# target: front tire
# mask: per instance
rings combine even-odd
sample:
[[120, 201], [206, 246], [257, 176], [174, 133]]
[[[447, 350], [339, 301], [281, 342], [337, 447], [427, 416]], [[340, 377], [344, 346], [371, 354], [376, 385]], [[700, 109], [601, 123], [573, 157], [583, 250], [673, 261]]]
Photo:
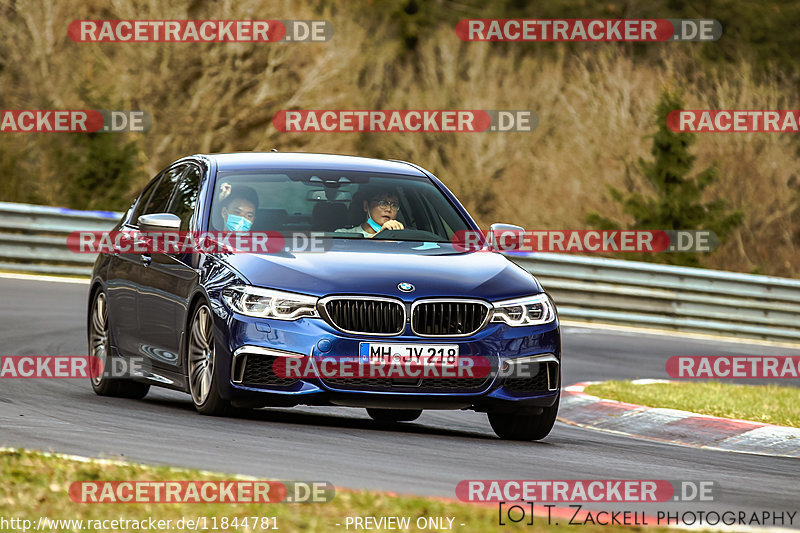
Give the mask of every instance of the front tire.
[[544, 438], [551, 432], [557, 417], [559, 398], [553, 406], [544, 408], [542, 413], [537, 415], [514, 413], [488, 413], [490, 425], [498, 437], [507, 440], [529, 441], [540, 440]]
[[187, 351], [187, 375], [191, 397], [197, 411], [203, 415], [220, 416], [230, 413], [232, 409], [230, 403], [222, 398], [219, 393], [218, 382], [216, 378], [216, 353], [212, 313], [208, 305], [204, 303], [195, 308], [190, 324]]
[[417, 419], [422, 414], [422, 410], [404, 409], [397, 410], [393, 409], [367, 408], [367, 412], [372, 419], [379, 422], [409, 422]]
[[117, 397], [136, 399], [141, 399], [148, 393], [150, 385], [127, 379], [115, 379], [107, 376], [111, 359], [107, 297], [103, 289], [98, 289], [93, 297], [88, 330], [89, 355], [96, 358], [98, 365], [90, 364], [90, 382], [95, 393], [100, 396]]

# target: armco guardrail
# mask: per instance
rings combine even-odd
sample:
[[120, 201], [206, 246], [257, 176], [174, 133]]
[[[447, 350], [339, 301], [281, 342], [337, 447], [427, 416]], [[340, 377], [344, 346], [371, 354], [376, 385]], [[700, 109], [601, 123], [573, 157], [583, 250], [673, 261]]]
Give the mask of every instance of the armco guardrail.
[[[584, 321], [629, 325], [800, 343], [800, 280], [564, 254], [539, 253], [506, 255], [521, 266], [534, 273], [553, 297], [563, 318]], [[0, 269], [86, 276], [90, 274], [95, 255], [71, 253], [66, 246], [66, 235], [73, 231], [110, 229], [123, 214], [114, 212], [80, 211], [59, 208], [0, 202]]]
[[0, 202], [0, 269], [63, 275], [89, 276], [97, 255], [72, 253], [67, 249], [66, 238], [71, 231], [99, 231], [111, 229], [121, 217], [122, 213], [107, 211], [81, 211], [56, 207]]
[[562, 317], [586, 321], [631, 325], [788, 342], [800, 342], [800, 280], [639, 262], [549, 253], [509, 254], [510, 259], [535, 274], [554, 299]]

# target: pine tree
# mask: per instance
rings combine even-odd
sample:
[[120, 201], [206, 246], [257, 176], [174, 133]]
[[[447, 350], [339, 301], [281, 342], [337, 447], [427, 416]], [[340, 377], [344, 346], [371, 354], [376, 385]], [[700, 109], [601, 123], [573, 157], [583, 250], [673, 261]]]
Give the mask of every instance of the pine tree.
[[[695, 141], [695, 134], [670, 130], [667, 125], [667, 116], [671, 111], [684, 108], [679, 96], [666, 90], [661, 95], [656, 112], [658, 130], [653, 137], [651, 152], [654, 159], [650, 162], [639, 157], [637, 167], [653, 193], [647, 196], [631, 190], [624, 192], [609, 186], [610, 197], [621, 206], [624, 214], [632, 217], [634, 221], [626, 229], [695, 230], [710, 230], [716, 234], [720, 242], [724, 242], [732, 231], [743, 222], [743, 212], [729, 209], [724, 199], [718, 198], [705, 203], [702, 198], [704, 191], [719, 177], [716, 163], [693, 177], [689, 177], [696, 157], [690, 153], [689, 148]], [[697, 253], [661, 253], [636, 257], [650, 261], [695, 266], [700, 264]], [[586, 222], [597, 229], [621, 229], [622, 224], [596, 212], [586, 214]]]

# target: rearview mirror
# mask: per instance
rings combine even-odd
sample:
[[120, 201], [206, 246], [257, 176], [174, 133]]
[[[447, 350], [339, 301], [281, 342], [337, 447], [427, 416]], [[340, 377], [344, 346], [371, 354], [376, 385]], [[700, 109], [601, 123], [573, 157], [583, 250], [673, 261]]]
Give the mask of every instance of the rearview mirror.
[[332, 189], [328, 189], [324, 190], [316, 190], [308, 191], [306, 198], [309, 201], [327, 201], [348, 202], [352, 200], [352, 194], [347, 191], [340, 191]]

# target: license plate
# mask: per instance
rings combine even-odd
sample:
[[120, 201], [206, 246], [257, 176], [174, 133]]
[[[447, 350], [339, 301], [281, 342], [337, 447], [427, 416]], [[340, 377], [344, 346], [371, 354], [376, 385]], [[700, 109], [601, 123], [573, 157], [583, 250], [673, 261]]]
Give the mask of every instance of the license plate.
[[361, 342], [359, 353], [359, 361], [364, 364], [377, 365], [381, 364], [398, 363], [403, 364], [407, 363], [428, 366], [455, 367], [458, 365], [459, 353], [459, 346], [454, 344], [438, 344], [432, 345], [418, 344], [368, 343]]

